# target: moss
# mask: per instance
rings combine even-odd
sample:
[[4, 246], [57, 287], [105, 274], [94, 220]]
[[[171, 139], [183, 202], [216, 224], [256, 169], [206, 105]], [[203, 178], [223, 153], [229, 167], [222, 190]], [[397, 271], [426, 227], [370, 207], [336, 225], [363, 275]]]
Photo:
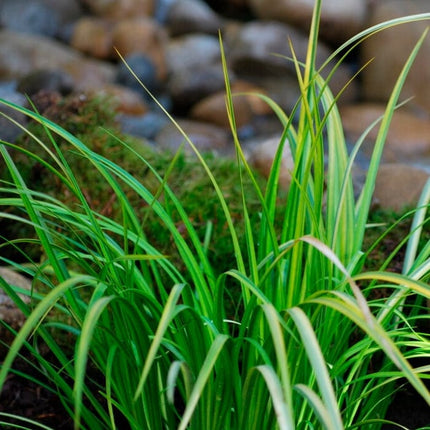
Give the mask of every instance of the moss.
[[[173, 155], [169, 152], [159, 151], [144, 142], [121, 134], [115, 124], [113, 110], [109, 100], [97, 98], [93, 99], [73, 95], [68, 97], [50, 99], [37, 107], [42, 106], [41, 114], [71, 133], [93, 150], [118, 164], [142, 182], [153, 194], [157, 194], [161, 185], [144, 162], [121, 143], [120, 139], [134, 148], [163, 178], [170, 167]], [[230, 267], [233, 250], [224, 214], [209, 177], [196, 157], [180, 154], [166, 181], [180, 201], [202, 240], [205, 234], [208, 222], [213, 224], [213, 234], [208, 252], [214, 264], [221, 271]], [[75, 175], [80, 187], [92, 209], [121, 222], [121, 209], [105, 180], [91, 164], [90, 160], [80, 157], [69, 143], [57, 136], [52, 136]], [[69, 206], [76, 207], [76, 201], [67, 187], [40, 163], [16, 150], [13, 158], [25, 181], [35, 190], [54, 196]], [[236, 161], [208, 154], [203, 157], [219, 183], [223, 193], [228, 202], [232, 217], [237, 225], [239, 238], [244, 236], [241, 230], [242, 204], [240, 181]], [[169, 232], [163, 227], [148, 205], [130, 189], [125, 188], [126, 193], [139, 217], [146, 222], [143, 226], [149, 240], [162, 252], [172, 253], [172, 241]], [[29, 228], [3, 219], [0, 223], [0, 228], [8, 233], [8, 239], [19, 237], [30, 237], [35, 234]], [[16, 144], [29, 150], [43, 159], [52, 163], [50, 157], [43, 149], [29, 134], [24, 134]], [[244, 184], [250, 212], [254, 222], [258, 223], [259, 206], [253, 187], [249, 181]], [[35, 122], [28, 125], [28, 131], [47, 144], [51, 139], [42, 125]], [[181, 232], [182, 227], [179, 215], [172, 208], [172, 218]], [[34, 246], [26, 250], [35, 260], [40, 253], [40, 249]], [[3, 179], [8, 179], [3, 168]], [[264, 180], [259, 178], [260, 184], [264, 186]], [[162, 193], [159, 198], [166, 198]]]

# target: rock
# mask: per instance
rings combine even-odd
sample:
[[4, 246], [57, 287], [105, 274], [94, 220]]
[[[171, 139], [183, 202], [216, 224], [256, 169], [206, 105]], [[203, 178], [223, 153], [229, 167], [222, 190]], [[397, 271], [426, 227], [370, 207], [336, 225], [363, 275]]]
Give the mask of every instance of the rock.
[[69, 43], [73, 32], [73, 27], [75, 22], [79, 20], [84, 14], [84, 10], [82, 5], [79, 0], [39, 0], [50, 9], [54, 11], [57, 14], [59, 23], [58, 26], [58, 30], [55, 36], [58, 39], [65, 42], [65, 43]]
[[130, 115], [143, 115], [149, 110], [148, 106], [143, 98], [137, 93], [128, 88], [121, 85], [109, 84], [98, 89], [93, 95], [100, 96], [106, 96], [112, 100], [115, 112]]
[[79, 19], [84, 13], [84, 11], [80, 0], [39, 0], [45, 5], [56, 12], [58, 17], [60, 26], [66, 25], [71, 23]]
[[125, 133], [130, 135], [147, 139], [152, 141], [161, 130], [165, 126], [169, 123], [169, 121], [164, 114], [160, 114], [155, 112], [149, 112], [142, 116], [119, 115], [117, 117], [121, 130]]
[[[269, 177], [274, 158], [278, 149], [280, 141], [280, 137], [274, 137], [267, 139], [255, 146], [251, 151], [248, 157], [249, 164], [267, 178]], [[284, 145], [281, 166], [281, 170], [279, 180], [280, 185], [286, 190], [289, 188], [291, 181], [291, 173], [294, 168], [294, 163], [290, 148], [288, 141], [286, 141]]]
[[[302, 62], [306, 60], [308, 45], [308, 37], [296, 29], [285, 24], [274, 22], [250, 22], [236, 29], [230, 27], [228, 39], [226, 42], [227, 60], [233, 70], [237, 75], [253, 82], [257, 85], [268, 89], [263, 82], [264, 79], [268, 85], [273, 86], [272, 82], [276, 85], [282, 85], [279, 78], [288, 80], [289, 84], [296, 81], [296, 90], [292, 91], [294, 102], [298, 99], [294, 94], [299, 94], [298, 90], [296, 70], [293, 62], [287, 59], [292, 56], [287, 40], [291, 40], [297, 59]], [[337, 94], [351, 78], [351, 73], [347, 66], [341, 65], [332, 76], [329, 86], [333, 93]], [[321, 66], [331, 54], [331, 50], [326, 45], [318, 43], [316, 65]], [[341, 97], [341, 102], [344, 103], [356, 97], [356, 85], [350, 85]], [[320, 74], [326, 78], [334, 64], [330, 63]], [[293, 82], [288, 75], [293, 76]], [[290, 84], [289, 89], [293, 88]]]
[[[15, 330], [18, 330], [22, 326], [26, 319], [23, 313], [18, 308], [12, 300], [6, 293], [1, 284], [0, 285], [0, 319], [9, 325]], [[32, 284], [29, 279], [11, 269], [4, 267], [0, 267], [0, 277], [9, 285], [18, 287], [25, 290], [30, 291], [32, 290]], [[10, 333], [0, 324], [0, 337], [3, 341], [5, 337], [12, 337]], [[26, 303], [30, 303], [30, 297], [19, 293], [20, 298]]]
[[[18, 331], [26, 321], [26, 317], [5, 291], [0, 283], [0, 320], [9, 325], [13, 330]], [[30, 280], [22, 275], [6, 267], [0, 267], [0, 277], [8, 284], [12, 286], [16, 286], [22, 289], [30, 291], [32, 290], [32, 284]], [[0, 361], [4, 358], [8, 351], [8, 345], [11, 345], [15, 337], [16, 336], [2, 325], [4, 324], [0, 324], [0, 337], [1, 341], [0, 346]], [[29, 296], [20, 293], [19, 296], [26, 304], [29, 304], [31, 300]]]
[[[125, 86], [138, 93], [142, 93], [146, 97], [148, 94], [136, 77], [141, 81], [150, 92], [154, 94], [158, 92], [161, 87], [161, 82], [157, 79], [156, 68], [152, 60], [148, 57], [146, 55], [137, 53], [128, 56], [124, 58], [126, 64], [123, 62], [120, 63], [117, 70], [116, 82], [117, 82]], [[133, 73], [129, 70], [128, 66], [132, 69]]]
[[224, 74], [220, 63], [214, 64], [204, 64], [190, 70], [183, 68], [176, 71], [173, 71], [167, 83], [167, 89], [172, 98], [175, 111], [184, 112], [188, 110], [193, 104], [210, 95], [225, 88]]
[[379, 169], [376, 181], [374, 195], [374, 201], [376, 205], [384, 209], [391, 209], [399, 212], [403, 210], [407, 207], [415, 206], [417, 203], [423, 188], [430, 175], [424, 170], [407, 164], [399, 163], [382, 164]]
[[251, 13], [249, 9], [249, 0], [208, 0], [207, 2], [213, 9], [224, 17], [242, 21], [249, 20], [251, 16]]
[[111, 29], [112, 25], [109, 21], [101, 18], [85, 16], [78, 20], [74, 26], [70, 42], [70, 45], [75, 49], [96, 58], [103, 59], [110, 59], [113, 55], [113, 42]]
[[190, 72], [199, 67], [215, 63], [220, 61], [220, 51], [219, 42], [217, 38], [213, 36], [200, 34], [187, 35], [170, 39], [166, 49], [166, 58], [168, 69], [170, 72], [174, 73], [181, 69]]
[[[428, 25], [428, 21], [417, 21], [385, 30], [367, 39], [362, 45], [361, 54], [363, 63], [372, 58], [372, 63], [362, 72], [363, 88], [365, 99], [373, 101], [388, 101], [399, 74], [414, 46]], [[430, 49], [430, 40], [427, 36], [405, 82], [401, 97], [402, 100], [412, 96], [411, 104], [419, 106], [430, 112], [430, 88], [428, 84], [430, 80], [430, 57], [428, 53]], [[429, 11], [429, 4], [427, 0], [411, 0], [406, 2], [401, 0], [388, 0], [381, 2], [375, 2], [371, 11], [368, 26], [394, 18], [407, 15], [421, 13]]]
[[166, 22], [171, 36], [176, 36], [191, 33], [205, 33], [217, 35], [222, 26], [222, 20], [207, 4], [200, 0], [176, 0], [171, 5], [166, 15]]
[[[308, 41], [307, 36], [296, 29], [288, 25], [276, 22], [267, 22], [253, 21], [242, 26], [230, 40], [226, 49], [228, 53], [228, 61], [234, 71], [241, 74], [260, 75], [270, 75], [281, 76], [288, 72], [295, 73], [295, 67], [292, 61], [287, 60], [285, 57], [292, 57], [288, 44], [290, 38], [297, 57], [300, 61], [304, 61], [306, 57]], [[319, 54], [320, 64], [330, 53], [329, 49], [322, 45]]]
[[[256, 94], [264, 94], [263, 90], [248, 83], [243, 81], [237, 81], [231, 87], [233, 95], [233, 101], [235, 113], [235, 123], [238, 128], [242, 127], [247, 124], [251, 123], [255, 116], [271, 114], [272, 112], [269, 106], [260, 98]], [[229, 128], [230, 124], [226, 107], [226, 96], [225, 91], [220, 91], [203, 99], [191, 109], [190, 116], [194, 119], [214, 124], [222, 127]], [[243, 95], [240, 93], [248, 93]]]
[[[397, 162], [418, 159], [423, 156], [430, 155], [430, 118], [422, 118], [417, 116], [412, 112], [403, 108], [395, 111], [387, 136], [383, 156], [384, 162]], [[340, 110], [345, 133], [348, 139], [355, 142], [370, 124], [384, 114], [385, 106], [380, 104], [363, 103], [363, 104], [345, 106]], [[362, 146], [362, 150], [369, 158], [373, 150], [374, 143], [378, 133], [379, 127], [378, 125], [371, 130]]]
[[[345, 41], [360, 31], [365, 23], [367, 8], [367, 0], [344, 0], [340, 2], [337, 0], [323, 0], [321, 9], [320, 35], [322, 39], [337, 44]], [[313, 0], [249, 0], [251, 8], [257, 17], [264, 20], [277, 20], [297, 26], [308, 32], [312, 17], [315, 1]]]
[[64, 70], [68, 72], [73, 78], [75, 82], [75, 89], [78, 91], [92, 91], [114, 81], [115, 73], [115, 67], [108, 63], [90, 59], [85, 60], [72, 61], [64, 66]]
[[142, 54], [150, 58], [156, 68], [157, 79], [161, 81], [165, 80], [167, 75], [166, 54], [167, 35], [164, 29], [153, 20], [149, 18], [131, 18], [120, 21], [113, 29], [112, 38], [113, 45], [124, 58], [132, 54]]
[[[27, 99], [20, 93], [16, 91], [14, 82], [0, 83], [0, 98], [8, 101], [18, 106], [27, 106]], [[0, 114], [0, 139], [8, 142], [13, 143], [22, 132], [21, 128], [13, 123], [11, 120]], [[27, 124], [28, 120], [25, 115], [1, 103], [0, 104], [0, 112], [8, 116], [15, 121], [24, 126]]]
[[[209, 124], [185, 119], [183, 120], [178, 120], [178, 124], [197, 148], [200, 152], [208, 152], [225, 153], [229, 151], [229, 141], [227, 132], [222, 128]], [[185, 141], [184, 137], [174, 124], [170, 122], [162, 128], [155, 138], [156, 144], [162, 148], [169, 149], [173, 151], [177, 151], [181, 144], [185, 142], [184, 147], [184, 151], [190, 154], [194, 153], [189, 144]]]
[[300, 97], [300, 91], [296, 77], [290, 74], [286, 74], [281, 77], [264, 76], [262, 77], [255, 77], [247, 78], [256, 85], [263, 88], [268, 97], [278, 104], [283, 110], [285, 112], [289, 114], [292, 110]]
[[155, 7], [154, 0], [83, 0], [83, 3], [88, 7], [90, 11], [96, 15], [109, 18], [118, 19], [141, 16], [152, 16]]
[[60, 20], [57, 12], [43, 3], [43, 1], [33, 0], [29, 2], [25, 0], [5, 0], [5, 3], [1, 6], [0, 13], [0, 25], [10, 30], [25, 33], [37, 34], [52, 37], [58, 33], [60, 26]]
[[75, 51], [61, 43], [40, 36], [34, 35], [30, 38], [23, 34], [2, 30], [0, 33], [0, 79], [17, 79], [29, 74], [31, 72], [39, 69], [62, 70], [73, 78], [76, 89], [96, 88], [114, 80], [115, 70], [113, 65], [93, 59], [87, 59]]
[[68, 74], [60, 70], [45, 70], [41, 69], [29, 73], [18, 80], [17, 90], [25, 95], [31, 96], [42, 90], [58, 92], [63, 95], [66, 95], [73, 91], [74, 85], [72, 77]]
[[155, 8], [153, 16], [156, 21], [162, 25], [166, 23], [169, 12], [171, 7], [177, 0], [158, 0], [157, 2], [156, 0]]

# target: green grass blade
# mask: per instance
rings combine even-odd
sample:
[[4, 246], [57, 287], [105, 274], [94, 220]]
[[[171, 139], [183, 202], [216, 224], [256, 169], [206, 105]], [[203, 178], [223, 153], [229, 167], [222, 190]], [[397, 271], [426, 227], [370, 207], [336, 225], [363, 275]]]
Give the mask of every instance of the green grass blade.
[[[330, 419], [328, 429], [333, 430], [343, 430], [343, 425], [341, 416], [338, 408], [337, 401], [329, 375], [326, 364], [317, 339], [313, 329], [307, 316], [301, 309], [296, 307], [288, 310], [288, 314], [292, 317], [299, 332], [309, 360], [312, 364], [321, 394]], [[324, 411], [319, 411], [318, 414], [319, 415]]]
[[168, 328], [177, 311], [177, 304], [184, 286], [185, 285], [175, 285], [172, 289], [171, 293], [165, 305], [155, 334], [146, 358], [143, 369], [134, 394], [134, 402], [142, 393], [142, 391], [150, 370], [154, 363], [155, 357], [160, 346], [163, 340], [164, 335]]
[[109, 297], [102, 297], [97, 300], [90, 306], [85, 319], [83, 323], [76, 353], [75, 368], [75, 378], [73, 392], [75, 404], [75, 411], [74, 426], [76, 430], [80, 429], [81, 425], [81, 417], [83, 402], [84, 383], [88, 358], [94, 331], [96, 330], [100, 316], [115, 297], [111, 296]]
[[259, 365], [256, 369], [262, 374], [270, 393], [277, 420], [278, 428], [282, 430], [293, 430], [296, 428], [291, 413], [291, 405], [288, 405], [287, 401], [285, 400], [283, 388], [274, 369], [266, 365]]
[[225, 344], [228, 340], [228, 336], [220, 334], [216, 336], [207, 354], [204, 362], [198, 375], [187, 403], [180, 423], [177, 430], [185, 430], [188, 426], [192, 418], [192, 416], [196, 408], [197, 404], [207, 382], [219, 356]]
[[284, 398], [285, 406], [285, 413], [287, 418], [288, 428], [292, 427], [294, 420], [294, 416], [292, 395], [292, 391], [288, 361], [288, 356], [281, 325], [279, 319], [279, 315], [273, 305], [268, 303], [262, 305], [263, 310], [270, 328], [272, 339], [275, 349], [280, 377], [280, 382], [282, 389], [282, 397]]

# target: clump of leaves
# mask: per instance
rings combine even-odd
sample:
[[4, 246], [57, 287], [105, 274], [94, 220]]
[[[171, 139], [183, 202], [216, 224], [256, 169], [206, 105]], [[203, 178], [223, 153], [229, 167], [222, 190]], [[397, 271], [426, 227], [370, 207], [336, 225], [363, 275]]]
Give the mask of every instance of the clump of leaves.
[[[223, 189], [224, 178], [217, 176], [218, 160], [204, 158], [183, 131], [183, 135], [209, 177], [223, 211], [234, 252], [227, 271], [221, 274], [208, 256], [210, 220], [203, 236], [190, 221], [201, 219], [186, 207], [189, 174], [180, 176], [188, 167], [188, 159], [178, 152], [160, 174], [158, 154], [141, 156], [138, 148], [133, 152], [143, 172], [138, 181], [132, 168], [126, 170], [109, 156], [103, 156], [56, 124], [22, 108], [14, 107], [69, 143], [59, 148], [54, 139], [43, 150], [52, 152], [50, 162], [43, 165], [66, 186], [77, 202], [67, 205], [33, 189], [33, 184], [26, 183], [7, 147], [0, 144], [0, 150], [12, 178], [8, 193], [17, 195], [14, 204], [28, 213], [46, 253], [44, 264], [9, 264], [48, 286], [48, 293], [36, 297], [38, 304], [33, 310], [20, 301], [16, 289], [0, 279], [1, 285], [29, 318], [16, 336], [0, 370], [0, 388], [4, 384], [16, 357], [24, 347], [36, 358], [74, 420], [75, 428], [110, 429], [121, 427], [115, 418], [121, 414], [133, 430], [145, 428], [193, 429], [320, 428], [339, 430], [357, 428], [381, 429], [383, 424], [395, 382], [407, 379], [429, 406], [430, 393], [425, 385], [428, 367], [411, 367], [410, 359], [429, 359], [428, 335], [415, 329], [424, 298], [429, 298], [430, 245], [417, 249], [430, 199], [430, 180], [424, 188], [413, 219], [401, 275], [385, 271], [363, 272], [363, 244], [374, 185], [389, 125], [407, 75], [426, 34], [419, 39], [398, 78], [380, 125], [364, 186], [357, 199], [353, 188], [351, 170], [366, 130], [349, 154], [336, 101], [315, 65], [322, 0], [316, 0], [311, 26], [306, 64], [300, 65], [292, 52], [301, 95], [290, 117], [268, 99], [285, 129], [264, 191], [246, 161], [238, 138], [227, 65], [221, 44], [228, 110], [237, 157], [236, 169], [230, 176], [238, 175], [241, 191], [238, 199]], [[70, 153], [88, 160], [120, 203], [119, 221], [93, 210], [85, 193], [80, 170], [72, 170], [67, 160]], [[183, 271], [147, 240], [150, 215], [142, 214], [142, 208], [151, 208], [159, 224], [165, 226], [182, 260]], [[289, 145], [296, 164], [278, 232], [278, 187], [284, 145]], [[428, 14], [392, 20], [363, 31], [340, 48], [333, 56], [354, 48], [359, 41], [390, 26], [419, 19], [430, 19]], [[50, 327], [76, 335], [73, 359], [66, 355], [49, 331]], [[74, 325], [52, 324], [45, 317], [54, 307], [72, 318]], [[388, 289], [390, 295], [375, 301], [358, 288], [368, 282], [373, 290]], [[89, 362], [102, 371], [104, 377], [96, 390], [88, 381]], [[36, 338], [42, 339], [57, 358], [55, 364], [40, 356]], [[230, 283], [238, 285], [237, 312], [231, 316]], [[242, 205], [242, 222], [236, 221], [236, 208]], [[149, 191], [151, 175], [158, 181], [153, 191]], [[261, 204], [253, 211], [253, 191]], [[208, 187], [203, 200], [212, 200]], [[11, 204], [8, 198], [0, 199], [3, 206]], [[298, 113], [298, 126], [290, 120]]]

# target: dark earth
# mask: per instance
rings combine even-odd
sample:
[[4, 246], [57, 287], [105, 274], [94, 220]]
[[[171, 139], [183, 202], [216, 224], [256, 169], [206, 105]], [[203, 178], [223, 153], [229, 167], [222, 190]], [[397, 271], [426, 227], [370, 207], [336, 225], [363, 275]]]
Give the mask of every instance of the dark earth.
[[[18, 415], [38, 422], [55, 430], [73, 430], [73, 422], [65, 410], [56, 393], [40, 386], [16, 374], [10, 373], [0, 398], [0, 412]], [[410, 386], [406, 385], [399, 389], [389, 410], [387, 418], [402, 425], [410, 430], [430, 429], [430, 408]], [[31, 372], [33, 369], [22, 361], [17, 361], [15, 369], [20, 372]], [[0, 418], [0, 429], [6, 429], [17, 428], [6, 424], [4, 420]], [[399, 427], [392, 425], [384, 425], [383, 430], [399, 429]], [[25, 428], [37, 430], [41, 428], [25, 424]], [[126, 429], [126, 422], [120, 429]], [[14, 420], [6, 421], [12, 424]]]

